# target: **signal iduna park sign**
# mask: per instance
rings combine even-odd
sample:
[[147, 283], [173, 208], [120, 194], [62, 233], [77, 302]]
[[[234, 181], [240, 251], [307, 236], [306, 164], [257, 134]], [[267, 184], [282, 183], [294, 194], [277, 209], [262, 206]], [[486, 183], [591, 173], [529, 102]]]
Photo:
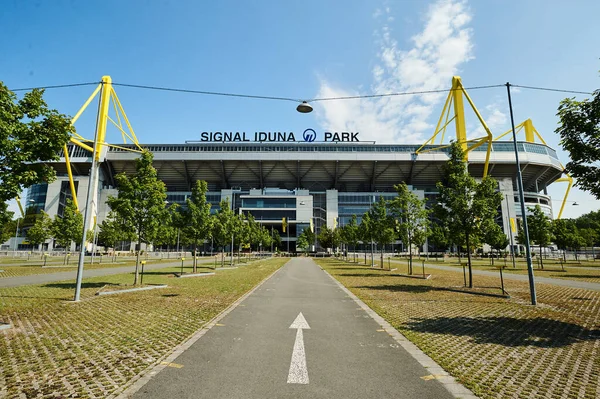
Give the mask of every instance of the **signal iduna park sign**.
[[[269, 132], [257, 131], [253, 133], [239, 132], [207, 132], [205, 131], [200, 134], [200, 141], [203, 142], [314, 142], [318, 136], [314, 129], [309, 128], [296, 138], [295, 132]], [[359, 132], [323, 132], [324, 142], [360, 142], [358, 136]]]

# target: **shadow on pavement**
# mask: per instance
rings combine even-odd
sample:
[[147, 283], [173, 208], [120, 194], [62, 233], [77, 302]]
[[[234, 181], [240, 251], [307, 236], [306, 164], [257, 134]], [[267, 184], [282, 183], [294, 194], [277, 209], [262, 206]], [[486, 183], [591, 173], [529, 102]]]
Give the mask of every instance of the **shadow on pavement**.
[[471, 337], [476, 343], [485, 344], [489, 343], [512, 347], [523, 346], [530, 346], [546, 348], [567, 346], [576, 342], [600, 339], [600, 329], [587, 329], [576, 324], [543, 318], [523, 319], [508, 317], [489, 317], [479, 318], [457, 317], [439, 317], [441, 318], [421, 319], [407, 323], [406, 328], [413, 331]]
[[[73, 282], [67, 283], [52, 283], [44, 284], [43, 287], [52, 288], [71, 289], [75, 289], [77, 283]], [[106, 285], [114, 285], [114, 283], [106, 282], [82, 282], [81, 288], [100, 288]]]
[[[435, 291], [455, 292], [464, 294], [500, 298], [506, 298], [506, 295], [475, 291], [467, 288], [457, 287], [440, 287], [425, 285], [394, 284], [392, 285], [358, 286], [354, 288], [365, 289], [395, 291], [400, 291], [414, 293], [423, 293]], [[495, 289], [500, 290], [500, 287], [479, 287], [477, 286], [473, 289]], [[360, 275], [355, 275], [355, 277], [363, 277]]]

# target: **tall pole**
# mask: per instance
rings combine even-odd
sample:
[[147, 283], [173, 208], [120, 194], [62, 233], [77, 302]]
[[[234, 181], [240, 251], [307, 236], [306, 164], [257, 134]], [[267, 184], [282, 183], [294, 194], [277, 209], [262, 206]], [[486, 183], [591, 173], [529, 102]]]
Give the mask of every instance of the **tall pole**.
[[512, 229], [512, 225], [510, 222], [510, 214], [508, 210], [509, 204], [508, 199], [508, 195], [505, 194], [506, 201], [507, 205], [507, 214], [509, 233], [511, 249], [511, 251], [510, 249], [512, 259], [513, 269], [516, 268], [516, 264], [514, 250], [514, 239]]
[[176, 252], [179, 253], [179, 248], [180, 232], [180, 228], [178, 228], [177, 233], [177, 248]]
[[99, 101], [95, 132], [93, 145], [92, 162], [89, 176], [83, 229], [78, 266], [76, 282], [76, 287], [74, 301], [80, 301], [80, 296], [81, 286], [83, 275], [83, 269], [85, 253], [85, 247], [87, 239], [87, 228], [92, 216], [93, 200], [94, 202], [96, 194], [94, 188], [97, 187], [97, 162], [99, 159], [98, 136], [104, 137], [106, 129], [106, 121], [105, 119], [108, 114], [109, 99], [110, 93], [110, 78], [103, 76], [101, 94]]
[[527, 265], [529, 280], [531, 304], [536, 306], [537, 302], [536, 293], [530, 245], [526, 211], [522, 178], [518, 153], [518, 149], [516, 135], [513, 112], [510, 87], [511, 86], [509, 82], [506, 83], [510, 114], [513, 140], [517, 173], [518, 192], [523, 222], [523, 227], [525, 239], [525, 244]]

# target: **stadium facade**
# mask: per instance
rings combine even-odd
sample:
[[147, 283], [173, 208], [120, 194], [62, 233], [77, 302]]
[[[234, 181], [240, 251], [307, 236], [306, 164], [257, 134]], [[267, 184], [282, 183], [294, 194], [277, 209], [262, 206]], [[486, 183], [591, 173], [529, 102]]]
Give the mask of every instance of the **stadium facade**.
[[[218, 209], [220, 200], [228, 198], [236, 212], [250, 212], [260, 223], [279, 231], [284, 247], [294, 251], [297, 237], [313, 221], [317, 234], [324, 225], [331, 228], [346, 224], [352, 215], [362, 216], [381, 196], [387, 199], [395, 197], [394, 185], [405, 181], [429, 206], [436, 202], [436, 183], [443, 177], [443, 167], [448, 158], [448, 147], [354, 142], [303, 142], [299, 141], [251, 142], [242, 140], [231, 142], [200, 141], [183, 144], [152, 144], [140, 146], [154, 152], [154, 167], [167, 188], [167, 200], [171, 203], [184, 204], [196, 180], [205, 180], [209, 186], [208, 199], [214, 210]], [[554, 213], [547, 187], [561, 177], [564, 169], [557, 157], [556, 151], [544, 144], [519, 140], [518, 147], [527, 207], [538, 205], [550, 216]], [[498, 219], [507, 235], [511, 235], [511, 218], [517, 219], [522, 216], [517, 192], [515, 155], [512, 141], [496, 141], [491, 144], [487, 173], [498, 180], [498, 189], [504, 197]], [[108, 196], [117, 194], [114, 175], [123, 172], [131, 175], [135, 170], [135, 160], [140, 154], [128, 151], [138, 146], [120, 144], [119, 148], [104, 146], [100, 154], [99, 174], [95, 210], [98, 224], [106, 218], [109, 210], [106, 204]], [[71, 193], [66, 160], [63, 153], [60, 161], [53, 163], [59, 179], [49, 184], [36, 185], [29, 190], [26, 201], [30, 212], [46, 211], [50, 216], [61, 215]], [[91, 152], [71, 143], [67, 148], [80, 209], [85, 210], [89, 173], [92, 162]], [[485, 174], [487, 143], [468, 152], [469, 173], [478, 179]], [[282, 230], [282, 218], [287, 218], [289, 227], [284, 234]], [[47, 242], [47, 248], [52, 249], [52, 242]], [[25, 249], [26, 245], [21, 242], [18, 247]]]

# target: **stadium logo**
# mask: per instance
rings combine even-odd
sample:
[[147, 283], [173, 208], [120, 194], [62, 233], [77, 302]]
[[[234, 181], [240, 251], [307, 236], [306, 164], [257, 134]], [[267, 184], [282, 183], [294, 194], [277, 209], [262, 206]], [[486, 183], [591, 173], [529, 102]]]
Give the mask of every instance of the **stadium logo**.
[[316, 137], [316, 133], [314, 129], [308, 128], [303, 133], [303, 138], [305, 142], [311, 142], [315, 141]]

